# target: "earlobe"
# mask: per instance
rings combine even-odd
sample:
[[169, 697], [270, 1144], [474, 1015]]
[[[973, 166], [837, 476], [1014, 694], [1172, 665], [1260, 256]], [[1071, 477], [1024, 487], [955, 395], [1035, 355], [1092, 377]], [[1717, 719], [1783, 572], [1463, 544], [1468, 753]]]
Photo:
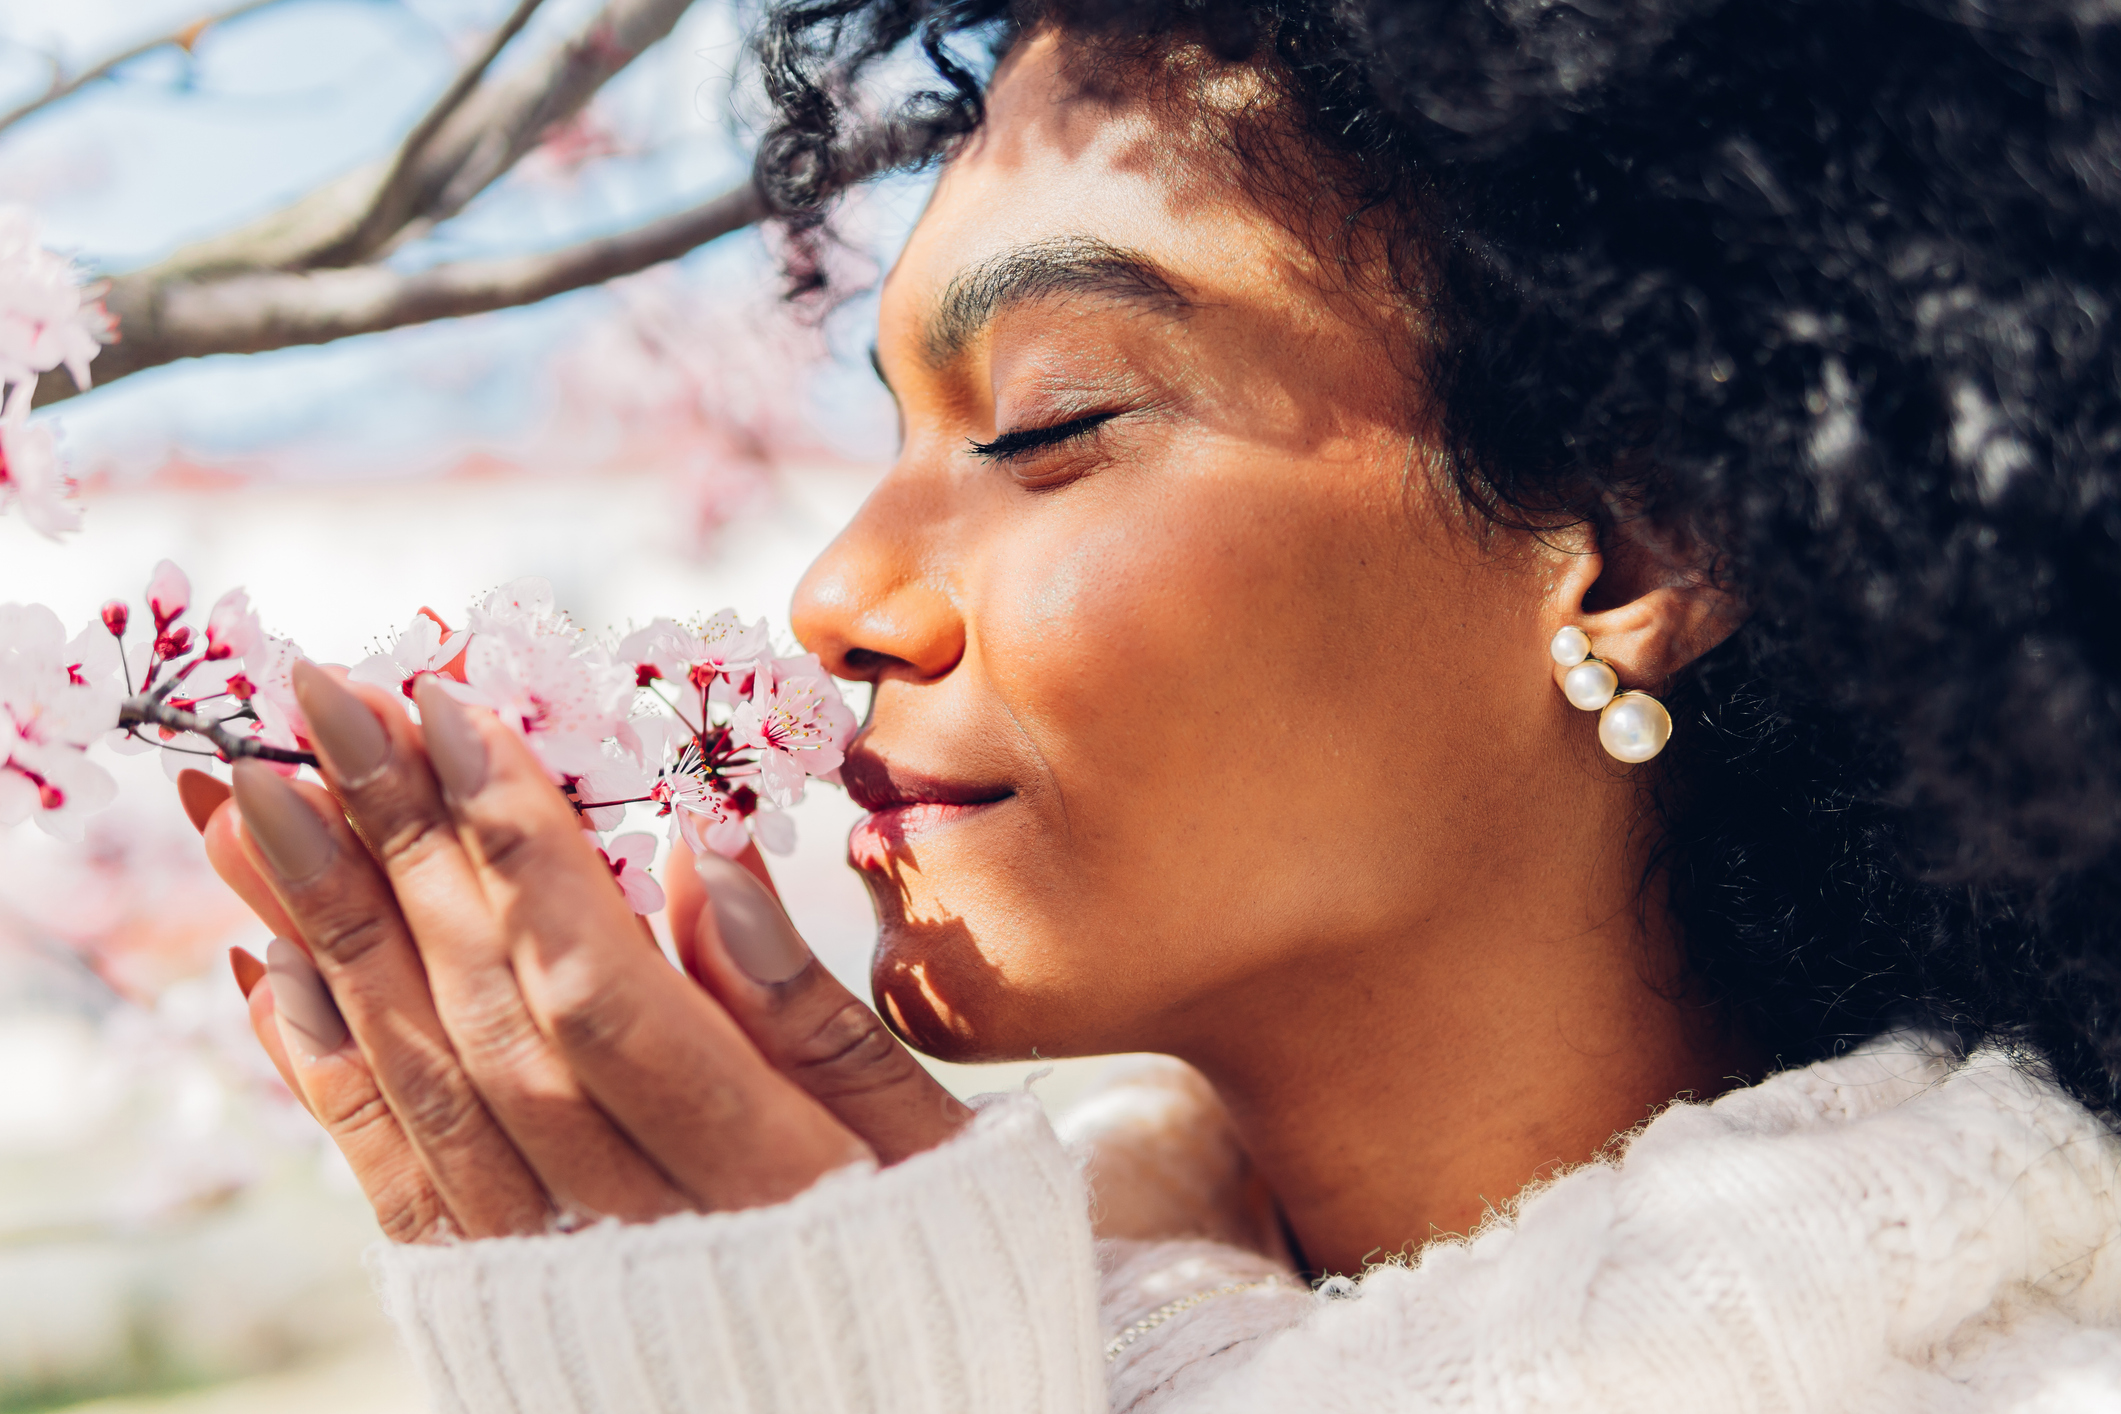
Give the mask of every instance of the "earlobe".
[[[1673, 676], [1729, 638], [1746, 618], [1744, 605], [1705, 570], [1673, 557], [1670, 545], [1651, 546], [1622, 527], [1604, 527], [1595, 532], [1584, 527], [1585, 549], [1571, 551], [1554, 588], [1549, 635], [1567, 625], [1577, 625], [1597, 644], [1596, 655], [1616, 671], [1618, 688], [1662, 693]], [[1554, 676], [1559, 687], [1569, 669], [1557, 662]]]

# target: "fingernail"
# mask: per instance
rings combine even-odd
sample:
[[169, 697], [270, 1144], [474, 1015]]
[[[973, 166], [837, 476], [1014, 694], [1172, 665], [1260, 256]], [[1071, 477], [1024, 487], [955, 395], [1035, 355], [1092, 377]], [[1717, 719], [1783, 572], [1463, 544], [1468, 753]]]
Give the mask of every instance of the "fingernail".
[[229, 786], [203, 771], [187, 769], [179, 773], [177, 784], [180, 802], [195, 829], [203, 833], [207, 827], [213, 813], [230, 795]]
[[291, 672], [295, 695], [309, 723], [311, 737], [339, 782], [352, 787], [363, 783], [384, 765], [391, 751], [388, 733], [369, 707], [326, 672], [307, 661], [298, 661]]
[[230, 947], [229, 952], [229, 961], [236, 981], [244, 997], [248, 999], [258, 982], [266, 973], [267, 969], [265, 964], [241, 947]]
[[446, 793], [461, 800], [477, 793], [485, 783], [488, 767], [486, 747], [467, 709], [448, 694], [432, 677], [423, 677], [415, 683], [416, 700], [420, 710], [427, 752]]
[[273, 938], [267, 952], [267, 971], [281, 1034], [290, 1051], [307, 1062], [332, 1053], [345, 1044], [349, 1033], [333, 997], [311, 960], [301, 948], [284, 938]]
[[238, 761], [233, 768], [234, 796], [246, 831], [275, 872], [285, 881], [301, 881], [320, 871], [336, 850], [329, 829], [293, 786], [262, 761]]
[[760, 985], [774, 985], [793, 979], [809, 965], [813, 956], [778, 901], [742, 866], [710, 851], [695, 857], [695, 870], [706, 890], [724, 948], [740, 970]]

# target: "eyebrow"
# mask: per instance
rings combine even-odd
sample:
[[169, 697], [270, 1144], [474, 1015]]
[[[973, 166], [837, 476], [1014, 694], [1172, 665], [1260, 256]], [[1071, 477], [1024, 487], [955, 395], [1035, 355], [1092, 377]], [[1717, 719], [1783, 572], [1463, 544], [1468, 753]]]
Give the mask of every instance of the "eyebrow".
[[941, 297], [926, 332], [923, 351], [933, 367], [948, 363], [1005, 308], [1022, 302], [1065, 295], [1095, 295], [1143, 305], [1165, 312], [1182, 313], [1195, 307], [1172, 276], [1148, 256], [1084, 236], [1066, 236], [1016, 247], [995, 255], [953, 278]]

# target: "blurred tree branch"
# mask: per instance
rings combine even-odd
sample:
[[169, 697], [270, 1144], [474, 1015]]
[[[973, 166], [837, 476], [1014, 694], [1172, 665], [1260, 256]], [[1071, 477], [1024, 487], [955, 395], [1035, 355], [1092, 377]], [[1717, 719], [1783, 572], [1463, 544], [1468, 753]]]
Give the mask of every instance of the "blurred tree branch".
[[[325, 184], [270, 216], [178, 251], [152, 267], [112, 277], [104, 300], [118, 321], [119, 341], [105, 350], [92, 370], [99, 385], [179, 359], [228, 352], [260, 352], [529, 303], [665, 262], [768, 214], [749, 181], [691, 209], [620, 234], [541, 254], [458, 262], [405, 272], [375, 262], [449, 218], [515, 166], [550, 130], [578, 114], [605, 83], [672, 30], [694, 0], [609, 0], [571, 36], [498, 78], [489, 77], [493, 62], [528, 22], [541, 0], [520, 0], [388, 159], [376, 161]], [[38, 385], [39, 406], [77, 395], [70, 376], [55, 371]]]
[[[357, 257], [361, 252], [375, 249], [402, 227], [407, 219], [419, 163], [439, 129], [476, 90], [491, 65], [537, 10], [543, 0], [520, 0], [513, 12], [490, 36], [474, 59], [465, 65], [447, 90], [403, 141], [370, 206], [344, 242], [347, 252]], [[344, 263], [326, 254], [317, 259], [320, 264]]]
[[[375, 265], [301, 272], [225, 273], [206, 280], [118, 281], [106, 297], [124, 337], [100, 355], [93, 370], [99, 384], [180, 358], [222, 353], [253, 352], [321, 343], [349, 336], [526, 304], [661, 264], [765, 216], [765, 207], [748, 182], [694, 208], [623, 233], [541, 254], [461, 261], [410, 273]], [[45, 387], [69, 381], [54, 373], [40, 383], [40, 402]]]
[[284, 0], [247, 0], [233, 7], [191, 22], [175, 31], [152, 38], [112, 55], [71, 77], [65, 76], [56, 59], [52, 60], [53, 73], [51, 83], [44, 93], [0, 116], [0, 132], [41, 110], [71, 96], [86, 86], [110, 76], [124, 65], [162, 48], [174, 46], [189, 51], [207, 29], [279, 3]]

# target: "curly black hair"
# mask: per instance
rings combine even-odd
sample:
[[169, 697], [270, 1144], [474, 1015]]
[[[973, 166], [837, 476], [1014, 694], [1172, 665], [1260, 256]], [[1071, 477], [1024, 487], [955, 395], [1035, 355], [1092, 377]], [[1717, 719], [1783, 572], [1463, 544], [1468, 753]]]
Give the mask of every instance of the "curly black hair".
[[[797, 231], [815, 233], [837, 191], [875, 170], [942, 156], [981, 120], [980, 80], [962, 51], [1055, 24], [1093, 45], [1182, 46], [1257, 67], [1287, 101], [1301, 142], [1340, 176], [1351, 210], [1386, 212], [1424, 248], [1447, 445], [1468, 502], [1505, 524], [1642, 515], [1687, 527], [1750, 607], [1748, 622], [1677, 687], [1665, 862], [1695, 975], [1787, 1063], [1809, 1060], [1909, 1020], [2018, 1046], [2110, 1122], [2121, 1122], [2121, 265], [2121, 6], [2074, 0], [784, 0], [767, 11], [757, 51], [778, 120], [760, 147], [759, 182]], [[856, 117], [881, 59], [921, 47], [943, 82], [899, 99], [883, 123]]]

